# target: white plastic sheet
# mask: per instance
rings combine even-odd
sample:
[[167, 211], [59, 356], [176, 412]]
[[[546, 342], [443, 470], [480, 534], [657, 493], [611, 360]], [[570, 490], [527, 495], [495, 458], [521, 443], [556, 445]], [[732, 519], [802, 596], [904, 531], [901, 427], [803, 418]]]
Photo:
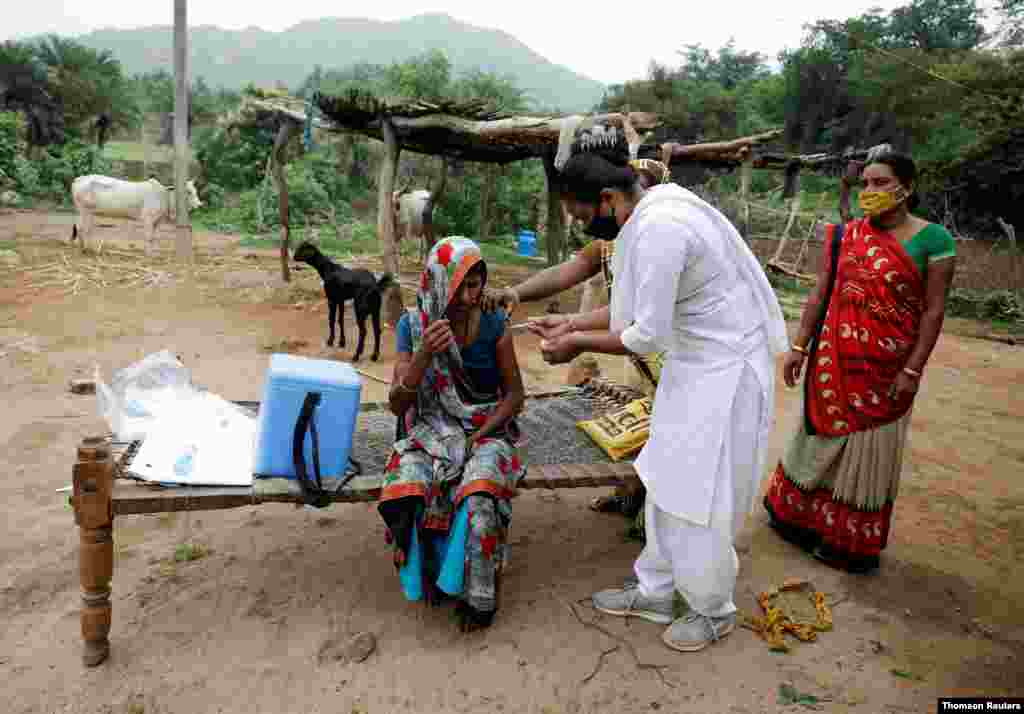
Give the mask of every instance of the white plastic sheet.
[[163, 411], [156, 426], [142, 444], [131, 464], [131, 471], [146, 480], [169, 484], [251, 486], [256, 430], [256, 420], [229, 402], [214, 394], [200, 393], [170, 406]]
[[110, 385], [103, 383], [96, 368], [96, 391], [99, 411], [120, 441], [143, 441], [130, 466], [130, 470], [143, 479], [160, 483], [190, 485], [251, 485], [257, 423], [255, 418], [227, 400], [194, 387], [189, 372], [170, 351], [165, 350], [147, 356], [142, 360], [114, 373]]

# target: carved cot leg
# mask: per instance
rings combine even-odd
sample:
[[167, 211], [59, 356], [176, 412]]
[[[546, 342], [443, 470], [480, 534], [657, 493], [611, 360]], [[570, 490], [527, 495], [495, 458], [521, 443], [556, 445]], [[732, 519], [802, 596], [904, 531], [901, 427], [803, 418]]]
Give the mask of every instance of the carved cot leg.
[[82, 590], [81, 629], [84, 644], [83, 661], [86, 666], [96, 666], [103, 662], [109, 654], [109, 633], [111, 626], [112, 612], [110, 596], [113, 571], [113, 519], [112, 508], [113, 466], [109, 448], [102, 438], [87, 438], [78, 449], [77, 460], [73, 470], [73, 501], [76, 523], [80, 530], [80, 579]]

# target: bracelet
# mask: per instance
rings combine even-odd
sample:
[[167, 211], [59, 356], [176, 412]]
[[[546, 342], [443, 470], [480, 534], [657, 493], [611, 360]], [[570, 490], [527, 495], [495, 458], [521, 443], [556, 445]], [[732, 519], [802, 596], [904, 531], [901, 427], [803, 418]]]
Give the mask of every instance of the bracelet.
[[796, 351], [806, 356], [808, 353], [806, 347], [795, 344], [792, 345], [792, 350]]
[[919, 379], [922, 375], [922, 373], [914, 370], [908, 367], [904, 367], [902, 371], [912, 377]]

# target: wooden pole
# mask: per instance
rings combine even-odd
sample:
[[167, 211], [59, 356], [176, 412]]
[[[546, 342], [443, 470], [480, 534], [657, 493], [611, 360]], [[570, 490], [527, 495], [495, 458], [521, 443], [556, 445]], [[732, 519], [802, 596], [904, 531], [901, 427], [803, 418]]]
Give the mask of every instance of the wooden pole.
[[483, 179], [481, 187], [480, 204], [479, 237], [480, 241], [486, 241], [491, 238], [491, 231], [493, 220], [493, 204], [496, 185], [496, 166], [487, 164], [482, 166]]
[[799, 188], [799, 174], [794, 179], [796, 183], [794, 190], [796, 191], [790, 202], [790, 212], [784, 230], [781, 235], [775, 254], [769, 262], [774, 263], [778, 263], [781, 258], [791, 230], [796, 220], [801, 204], [801, 192]]
[[285, 151], [294, 125], [287, 121], [281, 121], [278, 130], [268, 163], [269, 173], [279, 195], [279, 218], [281, 226], [281, 240], [280, 255], [282, 270], [282, 278], [284, 282], [290, 282], [289, 262], [290, 258], [290, 215], [288, 187], [284, 170], [285, 158]]
[[79, 563], [82, 594], [82, 607], [80, 612], [81, 632], [84, 644], [83, 663], [91, 667], [101, 664], [109, 655], [109, 634], [112, 620], [111, 585], [113, 570], [113, 513], [112, 509], [113, 465], [109, 448], [102, 438], [87, 438], [78, 449], [77, 461], [73, 468], [73, 508], [80, 535]]
[[565, 233], [563, 209], [561, 202], [561, 193], [556, 183], [557, 171], [554, 165], [554, 155], [548, 154], [543, 158], [547, 187], [547, 217], [545, 235], [545, 242], [547, 251], [548, 265], [552, 266], [561, 262]]
[[433, 221], [433, 213], [446, 187], [448, 170], [448, 161], [447, 157], [442, 157], [438, 182], [430, 191], [430, 195], [425, 206], [422, 220], [423, 224], [423, 245], [421, 258], [425, 261], [436, 240]]
[[741, 176], [740, 196], [743, 208], [743, 237], [749, 241], [749, 237], [751, 232], [750, 207], [749, 199], [752, 181], [753, 159], [753, 153], [749, 152], [745, 157], [742, 165]]
[[174, 198], [176, 205], [176, 255], [179, 260], [191, 262], [193, 248], [186, 183], [188, 179], [188, 122], [189, 110], [188, 103], [187, 42], [187, 17], [186, 10], [187, 0], [174, 0], [174, 66], [176, 85], [174, 127], [175, 171], [175, 187]]
[[[378, 212], [377, 221], [378, 233], [381, 243], [385, 270], [392, 273], [397, 280], [400, 276], [400, 266], [395, 224], [393, 201], [393, 194], [401, 148], [393, 127], [388, 119], [382, 121], [385, 150], [378, 185]], [[401, 291], [398, 287], [393, 287], [388, 290], [385, 303], [385, 321], [392, 325], [397, 325], [403, 310]]]

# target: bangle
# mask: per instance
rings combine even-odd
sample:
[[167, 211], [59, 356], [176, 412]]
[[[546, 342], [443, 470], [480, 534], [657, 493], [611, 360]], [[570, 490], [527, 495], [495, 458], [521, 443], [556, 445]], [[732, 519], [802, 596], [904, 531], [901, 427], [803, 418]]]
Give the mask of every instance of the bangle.
[[796, 344], [792, 344], [792, 350], [796, 351], [806, 356], [808, 353], [806, 347]]
[[904, 367], [902, 371], [907, 374], [913, 377], [918, 379], [922, 376], [921, 372], [914, 370], [908, 367]]

